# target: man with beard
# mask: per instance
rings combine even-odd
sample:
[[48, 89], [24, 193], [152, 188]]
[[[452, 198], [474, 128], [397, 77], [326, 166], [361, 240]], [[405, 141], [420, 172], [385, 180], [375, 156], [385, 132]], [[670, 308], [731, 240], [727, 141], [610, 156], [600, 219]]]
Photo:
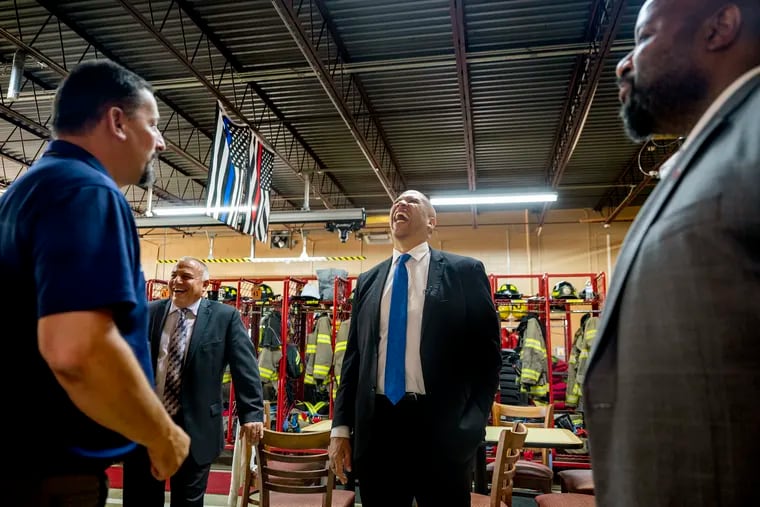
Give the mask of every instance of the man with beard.
[[4, 354], [10, 364], [2, 369], [2, 397], [4, 405], [18, 415], [19, 432], [4, 440], [3, 449], [15, 464], [0, 480], [4, 504], [18, 506], [56, 506], [93, 507], [105, 505], [108, 486], [105, 469], [140, 444], [148, 449], [154, 476], [162, 480], [174, 474], [188, 454], [189, 437], [170, 417], [153, 390], [148, 335], [148, 314], [138, 240], [132, 211], [118, 187], [150, 180], [153, 160], [165, 145], [158, 127], [158, 109], [149, 85], [139, 77], [110, 61], [81, 63], [61, 84], [54, 99], [52, 124], [55, 135], [44, 155], [0, 197], [0, 263], [6, 288], [0, 296], [0, 303], [15, 332], [4, 332]]
[[329, 453], [331, 466], [342, 482], [355, 463], [362, 505], [369, 507], [411, 507], [414, 498], [420, 506], [469, 507], [472, 478], [471, 462], [485, 435], [485, 426], [494, 401], [501, 361], [499, 322], [482, 262], [430, 248], [429, 241], [436, 224], [436, 213], [427, 197], [416, 191], [406, 191], [395, 200], [389, 213], [394, 247], [393, 256], [358, 277], [347, 344], [335, 406]]
[[687, 137], [667, 172], [638, 214], [621, 249], [586, 378], [585, 403], [597, 500], [600, 507], [746, 505], [753, 503], [754, 461], [760, 450], [760, 406], [755, 397], [760, 387], [760, 314], [754, 297], [760, 292], [760, 2], [753, 0], [648, 0], [641, 9], [636, 26], [636, 45], [617, 67], [624, 124], [633, 138], [643, 140], [656, 133]]

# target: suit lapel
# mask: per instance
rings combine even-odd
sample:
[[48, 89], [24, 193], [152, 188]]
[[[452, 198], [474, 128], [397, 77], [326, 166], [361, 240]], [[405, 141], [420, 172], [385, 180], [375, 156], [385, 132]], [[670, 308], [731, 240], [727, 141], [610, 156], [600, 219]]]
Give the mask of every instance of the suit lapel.
[[644, 238], [650, 227], [655, 221], [686, 173], [691, 167], [691, 162], [705, 147], [708, 140], [719, 133], [721, 129], [727, 125], [727, 118], [748, 96], [760, 84], [760, 76], [752, 79], [736, 92], [728, 100], [695, 138], [689, 141], [684, 151], [676, 154], [677, 159], [664, 180], [660, 181], [640, 212], [625, 239], [624, 246], [619, 255], [614, 272], [614, 279], [605, 303], [605, 315], [600, 325], [596, 342], [592, 350], [590, 360], [592, 364], [597, 351], [608, 337], [607, 326], [614, 320], [620, 295], [625, 286], [626, 279]]
[[380, 332], [379, 334], [380, 324], [380, 310], [383, 292], [385, 285], [392, 263], [392, 258], [387, 260], [379, 267], [377, 276], [373, 281], [371, 285], [368, 289], [367, 300], [369, 304], [368, 309], [371, 309], [371, 317], [369, 321], [370, 325], [370, 337], [374, 338], [375, 347], [379, 342]]
[[422, 316], [421, 333], [421, 350], [424, 350], [427, 335], [426, 331], [429, 327], [432, 318], [435, 311], [435, 298], [429, 296], [438, 296], [441, 290], [441, 282], [444, 269], [445, 261], [444, 257], [440, 251], [430, 248], [430, 261], [424, 303]]
[[206, 337], [206, 329], [210, 320], [211, 304], [207, 299], [201, 299], [192, 333], [185, 363], [185, 365], [189, 364], [198, 348]]
[[152, 363], [154, 372], [156, 371], [161, 339], [165, 325], [171, 306], [171, 299], [167, 299], [163, 301], [162, 306], [157, 309], [151, 322], [152, 326], [151, 333], [150, 332], [151, 341]]

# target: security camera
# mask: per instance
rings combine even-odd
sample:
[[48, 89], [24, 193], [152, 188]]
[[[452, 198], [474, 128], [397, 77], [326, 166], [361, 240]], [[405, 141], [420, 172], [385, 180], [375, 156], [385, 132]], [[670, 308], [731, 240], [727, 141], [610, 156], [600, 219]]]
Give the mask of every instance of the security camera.
[[364, 223], [363, 221], [352, 221], [348, 222], [344, 222], [340, 223], [332, 222], [328, 222], [326, 225], [326, 230], [333, 232], [337, 231], [340, 239], [341, 243], [346, 243], [348, 239], [351, 232], [359, 231], [363, 227]]

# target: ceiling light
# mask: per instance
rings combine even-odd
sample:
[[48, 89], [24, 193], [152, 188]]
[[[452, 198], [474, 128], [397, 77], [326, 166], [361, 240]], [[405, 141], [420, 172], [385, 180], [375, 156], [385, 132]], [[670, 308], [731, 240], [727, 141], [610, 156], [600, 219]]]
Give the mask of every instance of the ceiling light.
[[522, 204], [552, 202], [557, 200], [557, 193], [525, 193], [527, 194], [470, 195], [431, 197], [430, 199], [431, 205], [437, 206], [483, 205], [492, 204]]
[[[152, 211], [155, 216], [186, 216], [205, 215], [207, 210], [205, 207], [176, 207], [172, 208], [154, 208]], [[232, 211], [233, 207], [222, 207], [217, 210], [222, 213]], [[241, 208], [240, 211], [246, 211]]]
[[392, 243], [390, 234], [386, 232], [381, 233], [369, 233], [362, 235], [362, 238], [366, 244], [388, 244]]

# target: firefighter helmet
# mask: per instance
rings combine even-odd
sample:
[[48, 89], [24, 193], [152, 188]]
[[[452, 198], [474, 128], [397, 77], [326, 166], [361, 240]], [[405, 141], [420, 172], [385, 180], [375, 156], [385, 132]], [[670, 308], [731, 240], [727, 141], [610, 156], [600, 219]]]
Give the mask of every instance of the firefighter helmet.
[[320, 300], [320, 297], [318, 285], [315, 283], [307, 283], [301, 290], [300, 294], [292, 299], [298, 300], [304, 304], [319, 304]]
[[502, 284], [494, 295], [498, 299], [521, 299], [522, 295], [515, 285], [511, 284]]
[[498, 312], [502, 320], [509, 320], [510, 314], [513, 319], [517, 320], [521, 319], [527, 312], [527, 306], [526, 302], [519, 300], [514, 300], [505, 304], [499, 304], [498, 308]]
[[563, 280], [557, 283], [552, 290], [551, 295], [553, 299], [577, 299], [578, 297], [577, 293], [573, 285], [568, 282]]
[[275, 295], [272, 289], [269, 285], [265, 284], [260, 284], [259, 287], [261, 291], [261, 300], [264, 301], [269, 301], [275, 299]]
[[219, 288], [218, 299], [224, 302], [236, 301], [238, 292], [235, 287], [227, 286], [223, 286]]

